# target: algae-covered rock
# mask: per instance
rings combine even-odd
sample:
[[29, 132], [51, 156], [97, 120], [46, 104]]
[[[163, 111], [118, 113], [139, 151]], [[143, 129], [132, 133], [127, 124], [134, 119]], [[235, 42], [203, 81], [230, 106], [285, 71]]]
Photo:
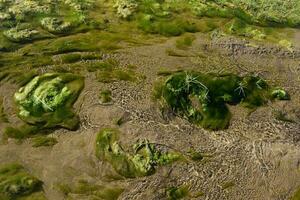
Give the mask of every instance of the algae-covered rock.
[[[33, 196], [35, 192], [41, 191], [42, 187], [42, 182], [33, 176], [26, 172], [22, 165], [16, 164], [8, 164], [1, 167], [0, 168], [0, 195], [1, 199], [6, 200], [15, 200], [23, 198], [28, 197], [27, 199], [35, 199], [30, 197], [32, 194]], [[45, 199], [43, 198], [35, 198], [38, 199]], [[39, 194], [39, 196], [44, 196], [41, 194]]]
[[102, 129], [98, 135], [96, 141], [96, 153], [97, 157], [110, 163], [117, 172], [121, 175], [127, 178], [132, 178], [145, 176], [153, 174], [157, 165], [161, 165], [170, 163], [175, 160], [179, 159], [179, 154], [173, 153], [163, 153], [157, 150], [154, 145], [150, 144], [147, 140], [138, 142], [134, 147], [134, 154], [130, 154], [124, 151], [118, 142], [118, 136], [119, 132], [114, 129]]
[[221, 75], [217, 74], [205, 74], [197, 72], [181, 72], [175, 74], [165, 81], [161, 94], [164, 102], [176, 113], [192, 122], [205, 128], [214, 130], [227, 128], [231, 119], [231, 115], [226, 104], [230, 104], [235, 105], [241, 103], [245, 106], [252, 109], [266, 104], [268, 100], [277, 99], [285, 99], [286, 93], [284, 90], [280, 91], [275, 90], [273, 91], [263, 79], [257, 76], [247, 76], [241, 77], [236, 75], [230, 74]]
[[27, 123], [38, 126], [42, 128], [48, 128], [60, 126], [70, 129], [74, 129], [78, 126], [79, 119], [72, 110], [72, 106], [76, 100], [84, 86], [84, 82], [82, 77], [77, 75], [71, 74], [48, 73], [34, 78], [17, 92], [15, 93], [14, 98], [19, 110], [19, 117]]

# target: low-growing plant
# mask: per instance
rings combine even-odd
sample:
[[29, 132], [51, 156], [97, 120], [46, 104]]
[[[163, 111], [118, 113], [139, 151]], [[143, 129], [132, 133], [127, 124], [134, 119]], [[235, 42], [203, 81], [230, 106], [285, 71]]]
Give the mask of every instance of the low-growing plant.
[[176, 200], [183, 199], [189, 195], [189, 191], [187, 187], [183, 186], [179, 187], [172, 187], [168, 188], [166, 192], [167, 192], [167, 198], [170, 200]]
[[99, 98], [100, 102], [104, 104], [109, 103], [113, 100], [112, 99], [111, 95], [112, 95], [111, 91], [106, 89], [107, 90], [102, 90], [99, 95]]
[[[31, 195], [35, 196], [34, 192], [38, 192], [42, 190], [42, 181], [39, 180], [33, 176], [26, 172], [26, 171], [23, 166], [22, 166], [18, 164], [5, 164], [7, 165], [2, 165], [0, 168], [0, 197], [4, 198], [4, 200], [11, 200], [24, 198], [32, 199]], [[39, 194], [39, 199], [44, 199], [42, 194]]]
[[114, 169], [121, 175], [127, 178], [132, 178], [145, 176], [153, 174], [157, 165], [164, 165], [172, 162], [180, 158], [180, 154], [170, 152], [164, 153], [156, 149], [154, 145], [149, 143], [147, 140], [138, 141], [134, 146], [134, 154], [130, 154], [123, 150], [121, 146], [118, 141], [118, 137], [119, 131], [115, 129], [103, 129], [97, 134], [96, 145], [96, 154], [98, 158], [106, 161], [111, 164]]
[[63, 127], [72, 130], [76, 129], [79, 124], [79, 118], [72, 110], [72, 106], [75, 102], [84, 86], [83, 77], [68, 73], [64, 74], [56, 73], [48, 73], [43, 75], [37, 76], [24, 86], [19, 89], [15, 94], [14, 97], [18, 110], [18, 116], [26, 123], [19, 128], [7, 127], [5, 131], [6, 136], [21, 139], [37, 133], [39, 130], [59, 127]]
[[186, 32], [190, 32], [193, 33], [198, 31], [197, 26], [193, 23], [179, 19], [167, 19], [155, 20], [151, 18], [152, 17], [147, 15], [142, 17], [141, 17], [138, 22], [138, 27], [144, 31], [148, 33], [164, 35], [165, 36], [178, 36]]
[[187, 119], [191, 122], [201, 126], [205, 128], [214, 130], [227, 128], [231, 119], [231, 115], [226, 104], [235, 105], [241, 103], [246, 107], [253, 109], [266, 104], [270, 100], [278, 99], [281, 100], [286, 100], [288, 95], [284, 90], [272, 89], [261, 77], [249, 75], [242, 77], [231, 74], [218, 75], [220, 74], [205, 74], [197, 72], [180, 72], [173, 75], [166, 80], [161, 91], [161, 96], [166, 105], [172, 109], [174, 113]]
[[194, 40], [196, 39], [195, 36], [191, 35], [187, 35], [183, 36], [177, 39], [176, 42], [176, 47], [180, 49], [185, 49], [191, 46]]

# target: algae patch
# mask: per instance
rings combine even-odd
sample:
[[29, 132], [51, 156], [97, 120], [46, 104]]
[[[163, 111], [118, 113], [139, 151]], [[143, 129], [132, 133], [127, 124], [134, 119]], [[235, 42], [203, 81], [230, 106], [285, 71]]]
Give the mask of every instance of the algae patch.
[[270, 100], [289, 100], [289, 95], [283, 89], [273, 88], [268, 85], [263, 79], [257, 76], [248, 75], [243, 77], [231, 74], [226, 74], [222, 75], [216, 74], [205, 74], [197, 72], [180, 72], [173, 75], [166, 80], [160, 92], [161, 96], [160, 97], [166, 105], [172, 109], [174, 113], [187, 119], [191, 122], [201, 126], [205, 128], [214, 130], [227, 128], [231, 119], [231, 115], [226, 104], [235, 105], [242, 103], [243, 106], [253, 109], [266, 104]]
[[35, 199], [45, 199], [42, 193], [35, 193], [42, 190], [42, 182], [33, 176], [27, 173], [23, 167], [24, 166], [22, 166], [18, 164], [7, 164], [0, 167], [0, 195], [1, 199], [6, 200], [11, 200], [30, 199], [34, 199], [30, 197], [36, 196], [40, 196], [39, 197]]
[[96, 153], [97, 157], [110, 163], [115, 170], [121, 175], [127, 178], [132, 178], [145, 176], [153, 174], [155, 171], [156, 166], [163, 165], [167, 164], [179, 159], [180, 155], [174, 152], [167, 152], [163, 153], [156, 148], [155, 145], [151, 144], [146, 140], [139, 141], [134, 145], [133, 150], [134, 154], [127, 153], [118, 142], [118, 130], [112, 129], [102, 129], [97, 136], [96, 143]]
[[[18, 110], [18, 115], [26, 124], [19, 128], [7, 127], [6, 132], [12, 137], [17, 136], [15, 137], [21, 138], [30, 135], [31, 132], [35, 133], [42, 129], [49, 128], [61, 127], [73, 130], [77, 128], [79, 124], [79, 117], [72, 111], [72, 106], [77, 99], [84, 85], [84, 81], [83, 77], [72, 74], [48, 73], [43, 75], [34, 77], [31, 81], [21, 88], [15, 93], [14, 97]], [[28, 129], [28, 133], [23, 132]]]

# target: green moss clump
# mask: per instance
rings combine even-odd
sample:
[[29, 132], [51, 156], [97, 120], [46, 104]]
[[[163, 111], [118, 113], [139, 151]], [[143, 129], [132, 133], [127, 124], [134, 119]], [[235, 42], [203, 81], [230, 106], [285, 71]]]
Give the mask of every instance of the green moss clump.
[[189, 191], [187, 187], [171, 187], [167, 189], [167, 196], [169, 200], [177, 200], [182, 199], [188, 196], [189, 195]]
[[8, 164], [3, 166], [0, 169], [0, 197], [2, 196], [5, 200], [9, 200], [18, 199], [21, 197], [29, 196], [34, 193], [42, 190], [42, 182], [36, 178], [27, 173], [23, 167], [21, 165], [17, 164]]
[[112, 94], [110, 90], [104, 90], [100, 92], [99, 96], [100, 102], [105, 104], [106, 103], [110, 103], [112, 100], [111, 96]]
[[186, 35], [182, 37], [180, 37], [180, 38], [176, 40], [176, 47], [180, 49], [185, 49], [192, 45], [193, 41], [196, 39], [195, 36], [191, 35]]
[[274, 99], [278, 96], [274, 95], [274, 90], [268, 86], [266, 82], [261, 78], [257, 76], [249, 76], [241, 77], [231, 74], [220, 75], [216, 74], [205, 74], [197, 72], [179, 72], [167, 79], [162, 90], [161, 96], [169, 107], [176, 113], [192, 122], [205, 128], [213, 130], [222, 129], [228, 127], [231, 118], [231, 114], [228, 109], [227, 104], [235, 105], [241, 103], [246, 107], [253, 109], [266, 104], [269, 99]]
[[222, 189], [225, 189], [223, 190], [231, 188], [235, 186], [235, 183], [232, 181], [228, 182], [225, 182], [225, 183], [221, 185]]
[[97, 157], [110, 163], [115, 170], [121, 175], [127, 178], [132, 178], [145, 176], [153, 174], [157, 165], [164, 165], [172, 162], [180, 158], [177, 153], [163, 153], [159, 151], [151, 144], [147, 141], [140, 141], [134, 145], [134, 154], [130, 154], [124, 151], [118, 142], [118, 136], [119, 132], [114, 129], [102, 129], [98, 135], [96, 141], [96, 153]]
[[198, 31], [197, 26], [193, 23], [180, 19], [155, 19], [150, 15], [146, 15], [139, 18], [138, 23], [138, 27], [142, 30], [148, 33], [164, 35], [165, 36], [178, 36], [186, 32], [190, 32], [193, 33]]
[[119, 63], [115, 60], [111, 59], [105, 60], [107, 61], [96, 63], [91, 63], [93, 64], [87, 66], [87, 70], [90, 72], [96, 72], [96, 77], [99, 82], [105, 83], [109, 83], [117, 81], [129, 81], [133, 82], [137, 80], [136, 74], [134, 70], [128, 69], [122, 69], [118, 67]]
[[62, 63], [73, 63], [77, 62], [81, 60], [81, 55], [79, 54], [64, 54], [66, 55], [62, 55], [61, 58]]
[[40, 136], [33, 138], [32, 142], [33, 142], [32, 148], [33, 147], [49, 146], [53, 146], [58, 143], [57, 139], [56, 139], [52, 137], [43, 136]]
[[29, 137], [37, 133], [38, 133], [39, 129], [40, 129], [39, 127], [27, 124], [23, 124], [22, 126], [16, 128], [12, 127], [6, 127], [4, 131], [4, 135], [10, 138], [13, 138], [21, 140]]
[[[34, 78], [17, 92], [15, 93], [14, 98], [19, 111], [18, 115], [22, 120], [31, 125], [26, 125], [31, 131], [32, 129], [36, 132], [41, 129], [46, 128], [63, 127], [72, 130], [77, 129], [80, 120], [72, 110], [72, 106], [78, 97], [84, 85], [83, 77], [77, 75], [71, 74], [48, 73]], [[24, 133], [24, 129], [16, 129], [9, 127], [6, 132], [11, 136], [21, 135], [26, 136], [30, 131]]]
[[18, 106], [19, 110], [19, 117], [25, 121], [31, 124], [37, 124], [41, 125], [46, 128], [49, 128], [57, 126], [61, 126], [70, 129], [76, 128], [78, 120], [76, 116], [71, 110], [73, 104], [76, 100], [84, 86], [83, 77], [72, 74], [62, 74], [54, 73], [52, 74], [48, 73], [34, 78], [28, 84], [21, 88], [15, 94], [15, 101]]
[[203, 160], [204, 156], [205, 157], [202, 153], [195, 151], [191, 149], [191, 150], [188, 151], [188, 154], [190, 158], [194, 161], [199, 161]]
[[271, 92], [272, 98], [280, 100], [290, 100], [290, 97], [288, 93], [284, 90], [279, 88], [274, 88], [276, 89], [272, 90], [272, 94]]

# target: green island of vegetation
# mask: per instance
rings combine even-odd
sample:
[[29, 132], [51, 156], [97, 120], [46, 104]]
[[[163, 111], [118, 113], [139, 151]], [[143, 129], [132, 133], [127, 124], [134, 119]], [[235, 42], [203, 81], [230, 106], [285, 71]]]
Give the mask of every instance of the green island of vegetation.
[[161, 100], [177, 114], [187, 119], [192, 122], [205, 128], [215, 130], [227, 128], [230, 121], [231, 115], [226, 104], [233, 105], [241, 103], [245, 107], [253, 109], [266, 104], [270, 100], [287, 100], [290, 98], [287, 92], [279, 88], [273, 88], [268, 85], [267, 82], [258, 76], [249, 75], [242, 77], [232, 74], [226, 74], [222, 75], [218, 74], [206, 74], [198, 72], [178, 72], [168, 78], [162, 86], [156, 88], [156, 98]]

